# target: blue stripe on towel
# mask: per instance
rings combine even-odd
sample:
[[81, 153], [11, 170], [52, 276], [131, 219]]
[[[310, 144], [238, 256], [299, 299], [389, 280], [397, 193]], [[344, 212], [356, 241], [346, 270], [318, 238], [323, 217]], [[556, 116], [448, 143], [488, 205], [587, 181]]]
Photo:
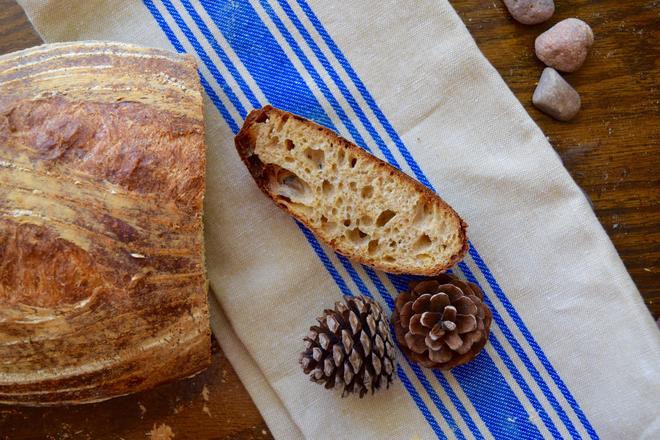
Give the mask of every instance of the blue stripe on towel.
[[[555, 397], [547, 387], [547, 384], [541, 379], [538, 371], [511, 332], [508, 326], [494, 306], [489, 297], [468, 266], [465, 262], [458, 263], [458, 265], [467, 280], [478, 285], [484, 293], [484, 301], [488, 307], [492, 310], [493, 319], [498, 325], [504, 336], [511, 342], [511, 346], [522, 361], [532, 376], [542, 389], [543, 393], [547, 396], [550, 403], [566, 426], [572, 437], [577, 439], [581, 438], [575, 427]], [[530, 400], [533, 405], [546, 425], [552, 423], [547, 415], [525, 382], [525, 388], [521, 387]], [[524, 379], [512, 373], [515, 379], [524, 383]], [[506, 356], [508, 360], [507, 367], [512, 363], [507, 354]], [[553, 432], [553, 435], [559, 436], [559, 432]]]
[[[304, 27], [287, 2], [282, 0], [277, 0], [289, 19], [293, 22], [295, 27], [301, 34], [304, 40], [319, 60], [326, 71], [356, 114], [358, 118], [382, 152], [387, 161], [398, 169], [402, 169], [383, 140], [364, 113], [346, 86], [320, 49], [309, 33]], [[267, 1], [263, 0], [259, 0], [263, 7], [274, 21], [279, 19], [273, 13]], [[280, 29], [284, 34], [288, 42], [290, 34], [286, 29]]]
[[259, 101], [242, 77], [227, 54], [223, 50], [211, 31], [192, 5], [189, 0], [180, 0], [182, 4], [199, 29], [211, 46], [216, 54], [236, 81], [250, 103], [255, 108], [260, 107]]
[[[528, 414], [509, 386], [504, 377], [485, 350], [479, 356], [482, 360], [478, 363], [473, 361], [461, 367], [462, 374], [456, 374], [456, 368], [452, 370], [455, 378], [472, 403], [491, 433], [497, 438], [517, 438], [508, 436], [512, 433], [526, 433], [520, 438], [531, 439], [543, 438], [537, 427], [529, 418]], [[393, 306], [394, 302], [386, 288], [373, 269], [365, 267], [365, 271], [385, 301]], [[487, 392], [482, 393], [475, 389], [474, 381], [470, 376], [482, 376], [488, 383]], [[471, 419], [469, 423], [467, 419], [465, 424], [472, 425], [478, 433], [477, 427]], [[464, 413], [469, 416], [461, 403]], [[438, 376], [442, 377], [440, 372], [436, 372]], [[454, 395], [453, 389], [449, 388]]]
[[[301, 107], [310, 110], [308, 118], [333, 130], [337, 130], [290, 60], [251, 6], [240, 2], [235, 3], [201, 0], [201, 4], [225, 37], [238, 57], [248, 70], [257, 84], [271, 104], [277, 107], [294, 113]], [[342, 118], [343, 123], [360, 144], [364, 145], [364, 141], [349, 118]], [[344, 112], [334, 99], [327, 88], [320, 90], [336, 111]], [[291, 41], [293, 50], [297, 55], [302, 52], [295, 42]]]
[[417, 179], [426, 186], [431, 187], [430, 183], [403, 143], [397, 132], [394, 129], [376, 103], [374, 99], [334, 41], [325, 29], [305, 0], [297, 0], [297, 2], [303, 10], [312, 24], [350, 78], [353, 83], [374, 113], [377, 119], [393, 141], [413, 172]]
[[[231, 117], [227, 109], [213, 90], [204, 77], [203, 78], [200, 72], [200, 82], [205, 91], [229, 126], [233, 133], [238, 133], [239, 128], [235, 121]], [[150, 11], [170, 42], [177, 52], [181, 53], [185, 53], [185, 50], [161, 15], [150, 0], [145, 0], [145, 5]]]
[[438, 438], [443, 440], [447, 439], [433, 416], [430, 412], [412, 383], [405, 373], [403, 369], [400, 365], [396, 365], [397, 373], [402, 383], [420, 409], [422, 414]]
[[469, 363], [452, 369], [452, 373], [465, 393], [473, 403], [485, 401], [489, 401], [494, 404], [477, 410], [495, 438], [500, 439], [538, 439], [543, 438], [536, 426], [529, 418], [528, 414], [521, 405], [519, 400], [511, 393], [501, 393], [501, 388], [509, 386], [497, 367], [486, 351], [482, 350], [478, 356]]
[[[247, 112], [234, 92], [215, 65], [201, 48], [198, 42], [190, 30], [179, 16], [173, 16], [174, 20], [189, 42], [193, 47], [202, 61], [227, 97], [243, 119], [247, 116]], [[166, 0], [163, 3], [169, 11], [173, 7], [169, 0]]]
[[[516, 353], [539, 386], [551, 405], [555, 410], [573, 438], [581, 438], [574, 425], [553, 394], [541, 377], [539, 372], [522, 348], [504, 320], [496, 309], [486, 293], [484, 296], [485, 303], [490, 307], [493, 312], [493, 318]], [[485, 292], [481, 285], [465, 262], [461, 262], [459, 265], [467, 280], [476, 284]], [[535, 407], [540, 404], [532, 402]], [[539, 413], [543, 420], [543, 414]]]
[[504, 293], [492, 274], [490, 270], [476, 250], [471, 248], [469, 252], [477, 266], [480, 270], [496, 295], [500, 300], [518, 328], [521, 332], [562, 394], [574, 410], [578, 418], [589, 434], [591, 438], [597, 439], [598, 435], [575, 399], [534, 338], [515, 309], [513, 305]]

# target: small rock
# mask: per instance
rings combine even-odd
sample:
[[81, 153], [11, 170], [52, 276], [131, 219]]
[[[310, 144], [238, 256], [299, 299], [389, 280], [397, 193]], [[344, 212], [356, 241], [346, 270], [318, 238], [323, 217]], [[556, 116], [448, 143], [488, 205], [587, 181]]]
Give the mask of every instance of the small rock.
[[555, 9], [554, 0], [503, 0], [509, 12], [515, 20], [523, 24], [530, 25], [537, 24], [545, 21], [553, 15]]
[[548, 30], [537, 37], [535, 44], [535, 51], [538, 58], [548, 66], [564, 72], [573, 72], [581, 67], [593, 43], [594, 39], [593, 33], [589, 25], [581, 20], [573, 18], [569, 18], [558, 23]]
[[543, 72], [533, 95], [532, 100], [533, 104], [541, 111], [561, 121], [567, 121], [572, 119], [579, 111], [581, 104], [581, 100], [579, 95], [575, 89], [567, 82], [566, 82], [556, 70], [548, 67]]

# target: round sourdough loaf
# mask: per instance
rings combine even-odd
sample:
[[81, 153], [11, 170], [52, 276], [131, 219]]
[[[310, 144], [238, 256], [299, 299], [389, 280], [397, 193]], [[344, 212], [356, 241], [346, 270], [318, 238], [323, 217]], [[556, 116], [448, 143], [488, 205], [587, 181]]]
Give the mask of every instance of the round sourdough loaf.
[[205, 161], [202, 98], [193, 58], [164, 51], [117, 43], [81, 42], [40, 46], [0, 57], [0, 360], [0, 403], [47, 405], [92, 402], [126, 394], [199, 372], [210, 363], [210, 335], [206, 295], [207, 287], [203, 256], [202, 214]]

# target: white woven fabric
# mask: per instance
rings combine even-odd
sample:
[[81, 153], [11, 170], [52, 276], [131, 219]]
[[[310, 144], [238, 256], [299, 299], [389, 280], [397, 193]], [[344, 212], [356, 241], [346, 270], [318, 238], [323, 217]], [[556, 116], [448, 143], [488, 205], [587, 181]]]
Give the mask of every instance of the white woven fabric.
[[[207, 271], [218, 301], [212, 301], [214, 329], [224, 349], [276, 437], [321, 439], [500, 438], [660, 438], [660, 335], [622, 263], [584, 197], [541, 132], [481, 53], [447, 0], [326, 2], [321, 0], [129, 1], [20, 0], [39, 33], [48, 42], [88, 39], [116, 40], [189, 52], [197, 57], [207, 96], [208, 186], [206, 202]], [[367, 399], [344, 399], [309, 382], [297, 364], [303, 336], [321, 310], [330, 306], [345, 292], [371, 294], [387, 308], [403, 281], [341, 260], [326, 247], [314, 249], [314, 240], [260, 193], [233, 148], [233, 135], [248, 109], [268, 102], [328, 125], [437, 190], [470, 225], [471, 253], [455, 272], [482, 285], [494, 312], [491, 341], [473, 363], [442, 375], [413, 366], [401, 356], [396, 386]]]

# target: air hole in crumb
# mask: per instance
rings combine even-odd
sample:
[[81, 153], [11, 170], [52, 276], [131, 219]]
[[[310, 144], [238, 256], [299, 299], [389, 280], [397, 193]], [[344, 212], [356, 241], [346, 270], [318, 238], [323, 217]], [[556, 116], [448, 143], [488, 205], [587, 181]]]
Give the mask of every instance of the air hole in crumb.
[[393, 262], [395, 261], [394, 257], [393, 257], [389, 255], [388, 255], [384, 257], [383, 256], [383, 260], [387, 262]]
[[381, 213], [378, 217], [376, 221], [376, 226], [381, 227], [388, 223], [396, 214], [397, 213], [388, 209], [382, 212]]
[[273, 164], [268, 164], [265, 172], [268, 177], [267, 187], [272, 193], [296, 203], [308, 204], [311, 203], [313, 196], [311, 189], [308, 184], [294, 173], [286, 169]]
[[287, 151], [291, 151], [291, 150], [295, 149], [295, 145], [292, 140], [288, 139], [286, 139], [285, 142], [285, 146], [287, 150]]
[[361, 193], [362, 198], [368, 198], [372, 197], [374, 191], [372, 186], [369, 185], [362, 188]]
[[294, 161], [294, 158], [290, 156], [286, 156], [285, 159], [285, 161], [290, 163]]
[[372, 225], [373, 221], [372, 217], [371, 217], [368, 215], [363, 215], [359, 220], [360, 224], [365, 226], [369, 226]]
[[323, 168], [324, 160], [324, 151], [310, 148], [306, 148], [304, 152], [306, 158], [313, 163], [316, 168], [321, 169]]
[[418, 251], [424, 250], [431, 246], [432, 242], [430, 238], [427, 234], [423, 234], [414, 242], [413, 246], [413, 250]]
[[337, 223], [335, 222], [329, 221], [327, 222], [322, 224], [321, 226], [322, 230], [326, 232], [327, 233], [333, 234], [335, 231], [337, 227]]
[[357, 186], [356, 182], [351, 182], [350, 181], [349, 186], [352, 191], [357, 191]]
[[343, 199], [342, 197], [338, 197], [336, 200], [336, 204], [340, 206], [343, 204]]
[[356, 244], [360, 244], [364, 242], [368, 235], [358, 228], [354, 228], [349, 231], [348, 231], [346, 235], [349, 240]]
[[356, 157], [352, 157], [350, 160], [350, 167], [353, 168], [355, 167], [357, 163], [357, 159]]
[[415, 259], [422, 262], [427, 263], [432, 261], [434, 259], [433, 258], [430, 254], [426, 253], [422, 253], [415, 256]]
[[347, 227], [351, 225], [351, 221], [350, 219], [346, 219], [343, 221], [343, 225]]
[[323, 214], [320, 219], [321, 223], [321, 229], [325, 232], [330, 234], [334, 233], [335, 229], [337, 228], [337, 224], [336, 222], [328, 221], [328, 220]]
[[368, 246], [368, 252], [371, 256], [372, 255], [378, 250], [379, 243], [379, 241], [378, 239], [374, 239], [374, 240], [369, 241]]
[[282, 129], [289, 118], [289, 115], [286, 115], [286, 114], [282, 116], [276, 124], [274, 128], [275, 131], [279, 131], [282, 130]]
[[322, 193], [326, 196], [331, 195], [334, 190], [334, 186], [328, 180], [324, 180], [322, 183]]
[[412, 225], [418, 227], [428, 223], [431, 219], [432, 213], [432, 208], [428, 202], [421, 198], [416, 204], [414, 210]]
[[344, 150], [340, 148], [338, 151], [337, 156], [337, 161], [338, 165], [342, 166], [345, 160], [345, 152]]

